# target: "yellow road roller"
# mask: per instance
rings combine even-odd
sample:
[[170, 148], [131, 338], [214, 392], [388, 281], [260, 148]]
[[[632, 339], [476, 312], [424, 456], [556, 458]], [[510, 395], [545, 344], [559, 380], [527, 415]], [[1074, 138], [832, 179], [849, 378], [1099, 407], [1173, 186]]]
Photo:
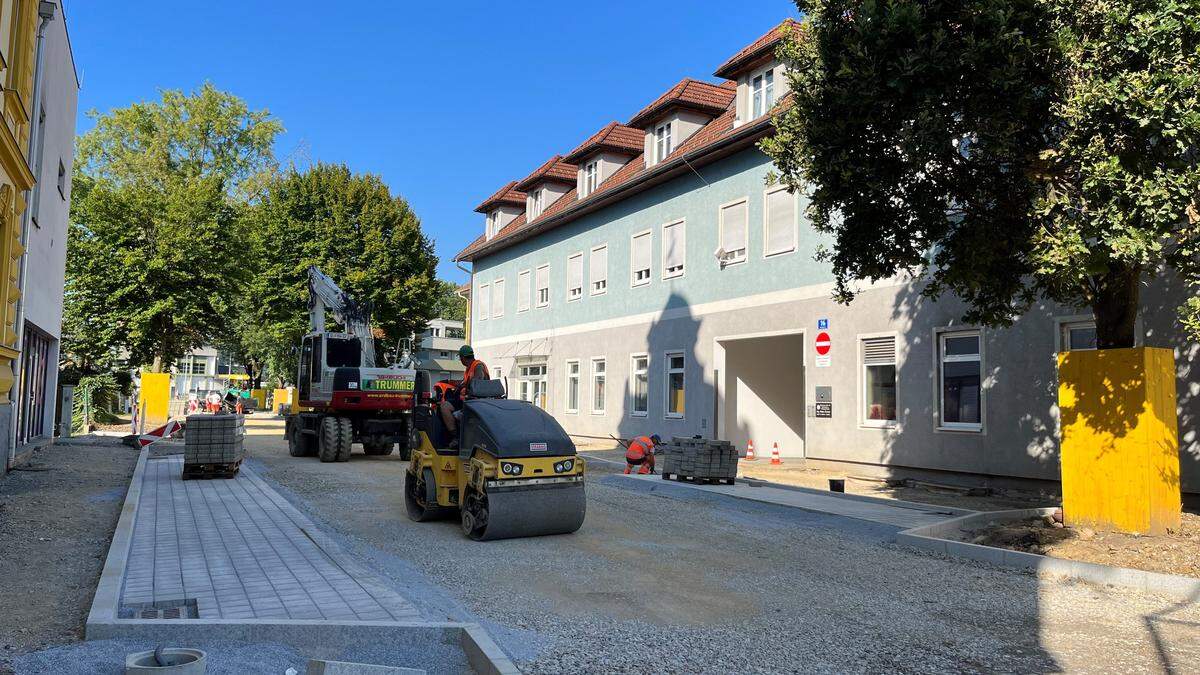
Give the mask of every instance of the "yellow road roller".
[[580, 529], [585, 517], [584, 464], [570, 438], [552, 416], [527, 401], [505, 399], [502, 381], [481, 379], [470, 382], [470, 398], [464, 401], [458, 426], [458, 447], [453, 449], [448, 432], [434, 405], [419, 405], [413, 418], [420, 435], [420, 446], [412, 452], [405, 484], [406, 509], [410, 519], [420, 522], [458, 515], [464, 534], [476, 541], [570, 533]]

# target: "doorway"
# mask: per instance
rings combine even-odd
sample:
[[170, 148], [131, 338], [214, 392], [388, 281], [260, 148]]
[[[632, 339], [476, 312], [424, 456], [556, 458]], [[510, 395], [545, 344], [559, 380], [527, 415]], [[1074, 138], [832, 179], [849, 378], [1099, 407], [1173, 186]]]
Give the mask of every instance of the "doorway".
[[717, 404], [718, 437], [729, 441], [743, 452], [752, 439], [758, 457], [769, 456], [774, 445], [778, 444], [781, 456], [803, 458], [805, 454], [805, 415], [804, 336], [802, 331], [717, 338], [714, 352], [718, 384]]

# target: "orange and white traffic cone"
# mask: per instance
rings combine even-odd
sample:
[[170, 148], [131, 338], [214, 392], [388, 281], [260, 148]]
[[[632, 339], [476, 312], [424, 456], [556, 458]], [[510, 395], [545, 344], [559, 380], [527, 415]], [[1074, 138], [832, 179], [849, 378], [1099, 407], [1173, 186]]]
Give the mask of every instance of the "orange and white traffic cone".
[[783, 463], [781, 459], [777, 442], [773, 446], [771, 457], [770, 464], [775, 465], [779, 465]]
[[757, 458], [754, 449], [754, 445], [752, 439], [750, 441], [749, 439], [746, 455], [744, 459], [747, 461], [755, 461]]

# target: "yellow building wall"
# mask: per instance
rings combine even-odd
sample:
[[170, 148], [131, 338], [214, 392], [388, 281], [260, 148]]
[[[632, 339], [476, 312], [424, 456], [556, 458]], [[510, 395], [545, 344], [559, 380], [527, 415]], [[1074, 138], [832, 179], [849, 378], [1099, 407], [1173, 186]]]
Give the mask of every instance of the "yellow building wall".
[[171, 377], [170, 373], [157, 373], [143, 372], [141, 376], [139, 405], [144, 422], [142, 428], [148, 431], [165, 424], [169, 419]]
[[1142, 348], [1060, 352], [1059, 357], [1059, 403], [1062, 429], [1061, 460], [1064, 519], [1068, 524], [1106, 530], [1160, 534], [1180, 524], [1181, 500], [1178, 431], [1176, 411], [1176, 380], [1173, 353], [1170, 349]]
[[27, 156], [32, 110], [32, 89], [34, 69], [34, 43], [37, 18], [35, 1], [0, 0], [0, 50], [3, 54], [0, 64], [0, 82], [3, 86], [0, 103], [0, 222], [0, 404], [9, 403], [9, 393], [14, 381], [13, 364], [19, 356], [17, 340], [17, 306], [20, 295], [19, 282], [19, 263], [23, 250], [21, 243], [21, 219], [26, 206], [23, 193], [32, 189], [35, 181]]

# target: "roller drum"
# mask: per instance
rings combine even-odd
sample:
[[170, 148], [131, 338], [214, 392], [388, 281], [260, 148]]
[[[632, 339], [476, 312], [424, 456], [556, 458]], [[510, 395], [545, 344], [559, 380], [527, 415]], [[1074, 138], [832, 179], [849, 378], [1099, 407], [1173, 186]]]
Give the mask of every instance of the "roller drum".
[[509, 538], [572, 533], [580, 528], [584, 520], [586, 509], [586, 500], [583, 482], [542, 487], [524, 487], [515, 489], [489, 488], [487, 495], [487, 524], [471, 533], [471, 538], [482, 541]]

